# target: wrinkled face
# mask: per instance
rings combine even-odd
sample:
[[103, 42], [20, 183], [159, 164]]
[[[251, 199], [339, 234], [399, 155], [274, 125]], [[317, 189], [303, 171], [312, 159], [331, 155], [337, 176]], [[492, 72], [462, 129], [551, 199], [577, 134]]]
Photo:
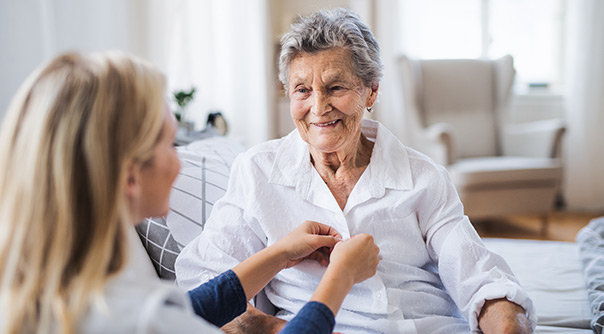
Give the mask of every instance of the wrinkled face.
[[311, 54], [303, 53], [294, 58], [290, 64], [289, 82], [290, 111], [293, 120], [303, 140], [315, 149], [327, 153], [331, 153], [341, 151], [352, 142], [356, 142], [360, 137], [361, 122], [365, 108], [373, 105], [377, 96], [377, 91], [363, 85], [362, 80], [353, 73], [350, 56], [344, 49], [336, 48]]
[[176, 123], [174, 117], [167, 110], [162, 131], [158, 144], [155, 148], [153, 158], [141, 168], [141, 193], [140, 208], [142, 217], [157, 217], [167, 215], [169, 208], [169, 197], [172, 186], [180, 170], [180, 162], [174, 145], [176, 129]]

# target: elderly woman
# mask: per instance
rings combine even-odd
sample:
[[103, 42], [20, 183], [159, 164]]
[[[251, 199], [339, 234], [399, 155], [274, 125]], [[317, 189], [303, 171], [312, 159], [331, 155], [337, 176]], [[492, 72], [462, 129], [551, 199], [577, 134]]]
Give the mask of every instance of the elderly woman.
[[[183, 250], [176, 264], [178, 284], [187, 287], [196, 286], [205, 277], [216, 275], [280, 239], [304, 220], [320, 221], [333, 227], [345, 238], [361, 233], [373, 235], [379, 247], [382, 260], [374, 277], [355, 286], [345, 300], [336, 319], [336, 331], [351, 333], [462, 333], [481, 330], [486, 333], [529, 333], [536, 324], [532, 303], [502, 258], [488, 251], [464, 214], [463, 207], [445, 169], [423, 155], [405, 146], [380, 123], [363, 119], [364, 110], [370, 111], [377, 99], [382, 68], [378, 44], [369, 30], [354, 13], [341, 9], [321, 11], [299, 19], [281, 39], [280, 76], [290, 100], [291, 115], [297, 129], [283, 138], [258, 145], [239, 156], [234, 165], [226, 196], [216, 203], [203, 233]], [[280, 318], [290, 320], [309, 298], [324, 274], [324, 269], [313, 263], [302, 263], [275, 276], [265, 290], [268, 298], [276, 307]], [[257, 332], [270, 332], [265, 328]]]

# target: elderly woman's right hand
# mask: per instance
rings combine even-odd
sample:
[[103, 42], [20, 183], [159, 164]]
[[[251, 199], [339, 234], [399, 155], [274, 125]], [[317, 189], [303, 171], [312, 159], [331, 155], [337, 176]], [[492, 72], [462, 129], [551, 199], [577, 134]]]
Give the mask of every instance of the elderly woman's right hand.
[[330, 256], [330, 264], [327, 270], [333, 270], [338, 272], [341, 277], [348, 277], [352, 279], [352, 285], [361, 282], [375, 275], [379, 261], [379, 249], [371, 235], [367, 234], [359, 234], [336, 244]]

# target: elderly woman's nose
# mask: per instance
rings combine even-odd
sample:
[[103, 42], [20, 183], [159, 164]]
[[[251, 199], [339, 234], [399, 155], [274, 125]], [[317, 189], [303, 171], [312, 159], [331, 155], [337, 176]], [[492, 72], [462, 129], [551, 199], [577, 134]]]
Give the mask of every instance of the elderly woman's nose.
[[317, 115], [322, 115], [329, 111], [332, 109], [330, 105], [329, 99], [325, 94], [321, 92], [318, 92], [314, 94], [313, 99], [313, 103], [311, 107], [311, 112]]

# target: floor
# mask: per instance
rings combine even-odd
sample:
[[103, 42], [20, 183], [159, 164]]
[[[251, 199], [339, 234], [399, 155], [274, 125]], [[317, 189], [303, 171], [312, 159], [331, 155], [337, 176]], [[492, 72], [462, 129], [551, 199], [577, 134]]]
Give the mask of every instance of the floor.
[[604, 216], [604, 212], [600, 213], [586, 213], [578, 212], [559, 211], [548, 214], [548, 222], [544, 231], [543, 227], [541, 217], [528, 215], [520, 216], [512, 216], [496, 219], [477, 221], [472, 222], [481, 237], [505, 238], [526, 239], [550, 240], [565, 241], [574, 241], [577, 232], [594, 218]]

